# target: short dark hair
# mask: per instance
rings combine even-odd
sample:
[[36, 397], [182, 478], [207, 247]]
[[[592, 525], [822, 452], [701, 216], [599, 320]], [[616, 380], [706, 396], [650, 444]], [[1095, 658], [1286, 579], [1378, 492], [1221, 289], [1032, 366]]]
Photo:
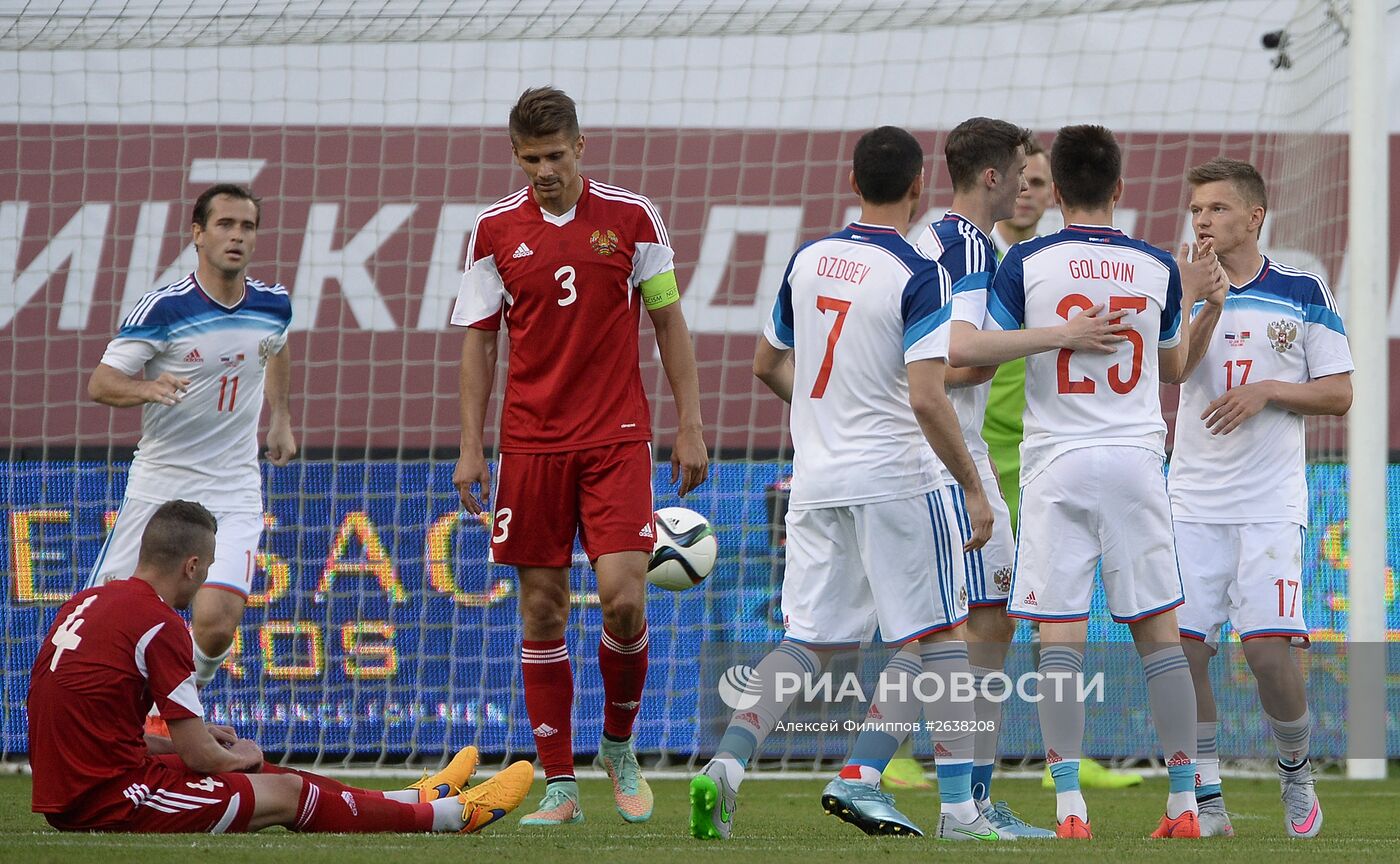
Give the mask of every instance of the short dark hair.
[[1046, 155], [1048, 161], [1048, 154], [1045, 148], [1036, 137], [1032, 134], [1027, 140], [1024, 145], [1025, 154], [1027, 158], [1037, 155]]
[[993, 168], [1004, 174], [1008, 172], [1018, 147], [1025, 148], [1027, 154], [1033, 141], [1030, 131], [1005, 121], [975, 116], [958, 124], [947, 137], [944, 150], [948, 171], [956, 191], [966, 190], [975, 186], [979, 175], [987, 168]]
[[247, 187], [239, 184], [229, 183], [221, 183], [210, 187], [200, 194], [194, 205], [192, 222], [206, 229], [211, 203], [215, 197], [222, 195], [236, 199], [247, 200], [254, 204], [256, 212], [256, 220], [260, 223], [261, 207], [261, 198], [257, 196]]
[[509, 118], [509, 133], [512, 140], [548, 138], [562, 133], [570, 139], [576, 139], [580, 135], [575, 102], [564, 92], [551, 86], [526, 89], [511, 110]]
[[898, 202], [908, 194], [910, 188], [923, 171], [923, 150], [912, 134], [900, 127], [882, 126], [865, 133], [856, 143], [853, 160], [853, 170], [861, 198], [867, 202], [878, 205]]
[[1244, 200], [1247, 206], [1268, 208], [1266, 185], [1260, 173], [1251, 163], [1219, 156], [1205, 163], [1192, 168], [1187, 175], [1187, 180], [1193, 187], [1212, 182], [1229, 181]]
[[1085, 124], [1061, 127], [1053, 143], [1051, 153], [1051, 171], [1063, 205], [1071, 207], [1081, 207], [1105, 205], [1111, 201], [1122, 172], [1122, 157], [1121, 150], [1111, 131], [1100, 125]]
[[211, 541], [218, 528], [217, 518], [200, 503], [183, 500], [172, 500], [161, 505], [151, 517], [142, 534], [139, 556], [140, 563], [162, 568], [179, 565], [192, 555], [201, 554], [206, 537]]

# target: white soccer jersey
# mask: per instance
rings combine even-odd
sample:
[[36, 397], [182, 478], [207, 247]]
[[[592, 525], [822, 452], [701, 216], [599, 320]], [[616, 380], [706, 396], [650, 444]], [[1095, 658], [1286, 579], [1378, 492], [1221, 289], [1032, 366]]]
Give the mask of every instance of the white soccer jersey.
[[126, 495], [139, 501], [162, 502], [178, 497], [197, 501], [219, 512], [262, 512], [261, 482], [257, 461], [257, 433], [263, 398], [266, 363], [285, 346], [292, 311], [286, 289], [246, 278], [243, 299], [229, 308], [209, 297], [192, 274], [184, 280], [144, 295], [130, 312], [100, 362], [131, 376], [143, 371], [148, 380], [167, 372], [192, 381], [182, 401], [173, 406], [146, 404], [142, 410], [142, 436], [127, 480]]
[[1174, 519], [1185, 522], [1238, 523], [1288, 522], [1307, 525], [1308, 498], [1305, 474], [1305, 432], [1303, 416], [1271, 405], [1227, 435], [1212, 435], [1200, 417], [1210, 403], [1232, 387], [1267, 380], [1295, 383], [1354, 370], [1343, 324], [1330, 291], [1320, 277], [1266, 259], [1256, 276], [1243, 287], [1231, 287], [1204, 357], [1181, 390], [1169, 480]]
[[1102, 355], [1061, 350], [1038, 353], [1027, 358], [1025, 434], [1021, 449], [1023, 487], [1060, 454], [1079, 448], [1108, 445], [1138, 445], [1164, 455], [1165, 429], [1159, 402], [1158, 350], [1179, 343], [1181, 280], [1176, 264], [1167, 253], [1111, 228], [1075, 225], [1047, 236], [1014, 245], [1002, 261], [993, 280], [984, 329], [999, 330], [1056, 326], [1096, 304], [1130, 313], [1122, 320], [1132, 326], [1125, 341], [1114, 354]]
[[854, 223], [844, 229], [800, 248], [791, 260], [764, 335], [776, 347], [793, 349], [795, 366], [791, 422], [795, 454], [790, 507], [797, 509], [877, 502], [929, 492], [948, 482], [910, 407], [906, 363], [926, 359], [947, 359], [950, 283], [944, 268], [922, 256], [893, 228]]
[[[990, 239], [970, 221], [949, 210], [943, 218], [930, 224], [920, 235], [915, 245], [920, 254], [937, 261], [947, 270], [953, 285], [951, 320], [969, 322], [980, 329], [985, 319], [987, 289], [995, 272], [998, 256]], [[949, 397], [958, 416], [963, 439], [975, 462], [989, 452], [981, 431], [991, 388], [991, 381], [976, 385], [949, 389]]]

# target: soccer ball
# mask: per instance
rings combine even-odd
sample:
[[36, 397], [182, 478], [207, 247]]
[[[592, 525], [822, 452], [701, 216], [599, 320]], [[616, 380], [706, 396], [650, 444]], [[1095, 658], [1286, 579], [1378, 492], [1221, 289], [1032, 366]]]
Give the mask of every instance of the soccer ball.
[[711, 573], [717, 557], [717, 542], [708, 520], [702, 515], [683, 507], [668, 507], [655, 512], [656, 535], [654, 549], [650, 559], [647, 578], [650, 583], [665, 590], [681, 591], [699, 584]]

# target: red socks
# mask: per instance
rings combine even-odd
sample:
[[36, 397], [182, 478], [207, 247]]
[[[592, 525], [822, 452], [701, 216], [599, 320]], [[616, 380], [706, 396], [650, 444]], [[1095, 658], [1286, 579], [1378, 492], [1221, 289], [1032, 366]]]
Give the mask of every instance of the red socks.
[[616, 740], [625, 740], [631, 736], [644, 688], [648, 664], [648, 631], [645, 623], [640, 632], [628, 639], [619, 638], [604, 626], [598, 649], [598, 663], [604, 687], [604, 735]]
[[384, 798], [383, 792], [375, 790], [369, 790], [348, 786], [328, 777], [314, 773], [268, 763], [264, 763], [259, 773], [266, 774], [294, 774], [300, 776], [309, 783], [320, 786], [323, 792], [338, 794], [347, 790], [358, 796]]
[[534, 735], [538, 757], [548, 779], [573, 779], [573, 761], [571, 715], [573, 700], [573, 681], [568, 651], [564, 639], [543, 641], [523, 641], [521, 655], [526, 707]]
[[339, 790], [324, 782], [326, 778], [302, 774], [305, 778], [298, 804], [293, 830], [309, 832], [360, 833], [411, 833], [432, 831], [435, 811], [431, 804], [404, 804], [343, 787]]

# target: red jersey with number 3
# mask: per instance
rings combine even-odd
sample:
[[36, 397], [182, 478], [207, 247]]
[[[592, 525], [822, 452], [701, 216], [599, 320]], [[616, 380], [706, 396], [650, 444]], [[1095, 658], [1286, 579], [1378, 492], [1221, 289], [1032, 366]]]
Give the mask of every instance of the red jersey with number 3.
[[451, 321], [456, 325], [496, 331], [503, 317], [509, 333], [509, 361], [499, 447], [503, 452], [536, 453], [570, 451], [619, 442], [651, 440], [649, 409], [639, 370], [640, 283], [674, 268], [674, 254], [658, 211], [644, 196], [584, 178], [582, 195], [572, 210], [559, 217], [540, 209], [527, 186], [482, 211], [472, 235], [470, 256]]
[[104, 781], [126, 774], [151, 759], [143, 737], [144, 722], [153, 702], [166, 721], [204, 716], [195, 685], [191, 638], [182, 618], [144, 581], [132, 577], [80, 592], [63, 605], [42, 644], [32, 671], [28, 696], [29, 756], [33, 771], [33, 811], [48, 813], [63, 813], [81, 796]]

